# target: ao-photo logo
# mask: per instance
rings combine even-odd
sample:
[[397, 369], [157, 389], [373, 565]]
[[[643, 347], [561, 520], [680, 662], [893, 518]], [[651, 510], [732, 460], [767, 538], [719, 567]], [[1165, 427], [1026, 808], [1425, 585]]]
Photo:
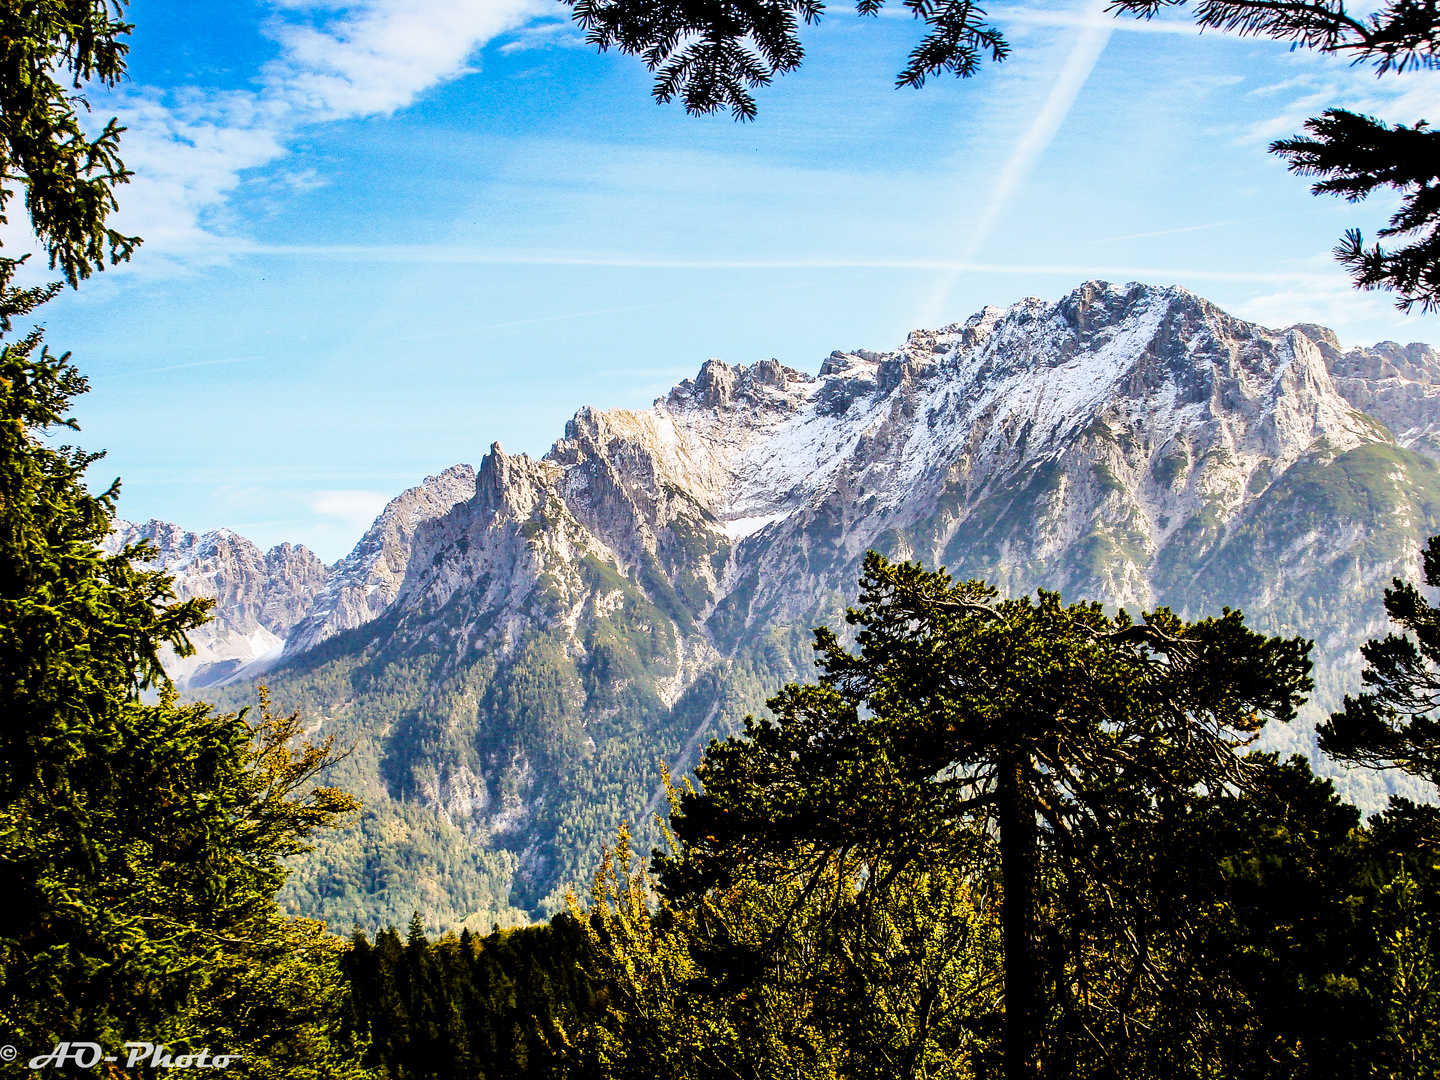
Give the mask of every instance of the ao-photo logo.
[[[166, 1052], [165, 1045], [137, 1041], [124, 1043], [125, 1054], [107, 1054], [97, 1042], [60, 1042], [51, 1051], [29, 1058], [28, 1065], [31, 1070], [63, 1067], [69, 1065], [81, 1068], [93, 1068], [102, 1063], [119, 1063], [123, 1056], [126, 1069], [141, 1066], [172, 1069], [203, 1068], [225, 1069], [233, 1062], [238, 1062], [242, 1056], [233, 1054], [212, 1054], [208, 1048], [196, 1053], [175, 1054]], [[19, 1057], [19, 1051], [13, 1045], [0, 1046], [0, 1060], [10, 1062]]]

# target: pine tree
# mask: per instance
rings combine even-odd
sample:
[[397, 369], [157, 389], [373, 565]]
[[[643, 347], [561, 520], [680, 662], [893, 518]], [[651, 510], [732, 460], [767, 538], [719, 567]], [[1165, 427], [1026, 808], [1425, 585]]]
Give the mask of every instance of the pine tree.
[[[866, 880], [882, 889], [909, 867], [966, 865], [994, 832], [998, 842], [1005, 995], [1004, 1073], [1011, 1080], [1038, 1075], [1046, 1041], [1047, 978], [1058, 962], [1043, 952], [1047, 867], [1089, 878], [1117, 942], [1115, 982], [1143, 986], [1157, 977], [1143, 930], [1176, 918], [1161, 882], [1147, 882], [1145, 858], [1133, 846], [1159, 834], [1198, 797], [1248, 783], [1247, 768], [1234, 751], [1254, 738], [1267, 717], [1288, 721], [1309, 687], [1308, 642], [1263, 637], [1245, 628], [1238, 612], [1187, 624], [1163, 608], [1134, 623], [1124, 612], [1107, 617], [1099, 604], [1062, 605], [1056, 593], [1003, 601], [983, 582], [959, 583], [911, 564], [891, 565], [873, 553], [866, 560], [859, 607], [846, 616], [858, 629], [853, 653], [827, 628], [815, 632], [822, 676], [818, 685], [788, 687], [769, 703], [779, 720], [747, 723], [745, 737], [712, 744], [698, 773], [704, 793], [685, 793], [672, 823], [682, 850], [658, 860], [662, 888], [673, 898], [702, 896], [742, 880], [783, 881], [800, 874], [815, 888], [836, 859], [863, 858]], [[1110, 1002], [1123, 1013], [1135, 995], [1126, 991]]]
[[[1361, 677], [1368, 690], [1345, 696], [1343, 708], [1318, 727], [1320, 749], [1336, 759], [1374, 769], [1398, 768], [1440, 786], [1440, 610], [1430, 604], [1414, 584], [1397, 578], [1384, 594], [1385, 611], [1403, 632], [1367, 642], [1360, 650], [1367, 663]], [[1426, 585], [1440, 587], [1440, 537], [1432, 537], [1422, 555]]]
[[[117, 1049], [129, 1039], [153, 1044], [156, 1055], [203, 1051], [240, 1055], [239, 1071], [255, 1077], [359, 1077], [362, 1045], [345, 1025], [346, 988], [337, 961], [344, 944], [318, 924], [284, 917], [274, 902], [288, 858], [306, 849], [306, 836], [357, 806], [351, 798], [316, 782], [333, 757], [331, 743], [309, 744], [297, 715], [275, 715], [262, 691], [256, 718], [180, 703], [159, 661], [163, 646], [188, 655], [187, 632], [206, 620], [210, 601], [175, 602], [166, 574], [136, 568], [154, 553], [142, 545], [108, 556], [101, 548], [112, 528], [119, 481], [91, 495], [85, 475], [101, 456], [51, 442], [77, 425], [67, 412], [88, 384], [66, 355], [52, 355], [38, 327], [0, 348], [0, 873], [7, 884], [6, 920], [0, 930], [0, 1027], [21, 1047], [82, 1040]], [[125, 0], [27, 0], [0, 4], [0, 219], [21, 187], [31, 231], [70, 285], [130, 255], [139, 241], [108, 227], [116, 190], [130, 175], [118, 156], [119, 127], [113, 119], [93, 138], [80, 121], [85, 84], [115, 85], [125, 72]], [[23, 259], [0, 258], [0, 333], [58, 293], [61, 285], [19, 289], [13, 279]]]

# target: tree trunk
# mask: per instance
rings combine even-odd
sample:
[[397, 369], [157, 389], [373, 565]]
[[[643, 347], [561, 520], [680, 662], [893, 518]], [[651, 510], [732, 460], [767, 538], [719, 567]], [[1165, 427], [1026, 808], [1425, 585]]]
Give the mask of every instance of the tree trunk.
[[1004, 951], [1004, 1003], [1003, 1064], [1005, 1080], [1036, 1080], [1040, 1075], [1040, 1044], [1042, 1032], [1041, 990], [1037, 951], [1037, 911], [1038, 843], [1034, 808], [1028, 782], [1029, 754], [1008, 751], [1001, 756], [998, 780], [998, 806], [1003, 896], [1001, 914]]

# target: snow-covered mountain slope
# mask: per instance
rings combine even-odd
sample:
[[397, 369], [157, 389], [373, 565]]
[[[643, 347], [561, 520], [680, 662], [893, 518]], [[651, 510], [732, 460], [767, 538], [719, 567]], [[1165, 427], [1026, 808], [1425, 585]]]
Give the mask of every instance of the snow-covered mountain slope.
[[[893, 352], [833, 352], [812, 376], [768, 360], [742, 367], [711, 360], [647, 411], [581, 409], [542, 460], [492, 447], [475, 474], [459, 466], [395, 500], [351, 557], [335, 567], [267, 680], [283, 704], [305, 708], [356, 748], [345, 768], [374, 813], [356, 836], [332, 840], [295, 876], [293, 902], [335, 920], [403, 918], [423, 900], [441, 923], [553, 907], [618, 822], [655, 805], [657, 756], [686, 769], [707, 736], [728, 730], [787, 679], [809, 677], [809, 628], [839, 622], [868, 548], [990, 580], [1012, 594], [1042, 586], [1133, 608], [1167, 604], [1192, 615], [1239, 605], [1260, 628], [1317, 639], [1317, 713], [1355, 682], [1358, 644], [1385, 629], [1379, 594], [1392, 575], [1415, 576], [1419, 546], [1440, 528], [1440, 472], [1426, 454], [1440, 421], [1435, 355], [1426, 345], [1341, 351], [1330, 333], [1310, 325], [1275, 331], [1236, 319], [1183, 289], [1089, 282], [1054, 304], [1031, 298], [934, 331], [916, 331]], [[1308, 748], [1312, 718], [1267, 736], [1276, 747]], [[438, 852], [469, 852], [470, 869], [437, 869]], [[1374, 799], [1373, 777], [1347, 778], [1351, 793]], [[438, 898], [419, 882], [449, 880]]]
[[[1323, 465], [1363, 445], [1397, 446], [1395, 438], [1341, 395], [1313, 338], [1298, 330], [1270, 331], [1233, 319], [1185, 291], [1095, 284], [1052, 306], [1033, 299], [935, 331], [916, 331], [895, 353], [833, 353], [814, 378], [770, 361], [733, 368], [712, 360], [647, 412], [581, 410], [543, 461], [507, 456], [497, 444], [482, 462], [476, 497], [417, 531], [397, 619], [415, 628], [462, 593], [465, 605], [513, 610], [550, 561], [569, 566], [591, 553], [632, 577], [656, 561], [713, 631], [797, 617], [850, 580], [857, 561], [870, 546], [989, 577], [1010, 589], [1049, 585], [1133, 606], [1186, 600], [1186, 576], [1230, 537], [1239, 517], [1297, 462]], [[524, 555], [509, 549], [523, 523], [545, 526]], [[504, 541], [494, 531], [503, 520], [515, 535]], [[512, 580], [526, 560], [536, 573]]]

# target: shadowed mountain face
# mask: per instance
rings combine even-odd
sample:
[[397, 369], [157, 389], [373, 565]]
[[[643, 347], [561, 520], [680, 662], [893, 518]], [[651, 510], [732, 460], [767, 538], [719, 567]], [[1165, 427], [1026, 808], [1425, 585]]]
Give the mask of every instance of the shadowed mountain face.
[[[1358, 680], [1357, 644], [1385, 629], [1379, 593], [1392, 576], [1416, 576], [1419, 546], [1440, 528], [1440, 473], [1430, 458], [1440, 426], [1440, 365], [1428, 345], [1341, 351], [1330, 332], [1309, 325], [1276, 331], [1241, 322], [1182, 289], [1090, 282], [1053, 305], [1032, 298], [935, 331], [915, 331], [896, 352], [833, 352], [814, 377], [769, 361], [734, 368], [713, 359], [645, 412], [580, 410], [543, 460], [491, 448], [476, 473], [460, 465], [397, 498], [350, 557], [330, 569], [260, 666], [279, 703], [301, 709], [355, 750], [337, 777], [367, 800], [365, 817], [300, 863], [288, 891], [291, 905], [339, 924], [402, 921], [417, 909], [434, 925], [485, 925], [556, 908], [621, 820], [647, 820], [656, 805], [660, 760], [688, 769], [706, 738], [729, 731], [786, 680], [810, 677], [810, 627], [840, 624], [867, 549], [990, 580], [1012, 594], [1043, 587], [1136, 609], [1166, 604], [1193, 616], [1237, 605], [1262, 629], [1317, 639], [1317, 713]], [[1309, 749], [1314, 715], [1265, 737], [1276, 748]], [[1379, 782], [1367, 774], [1341, 778], [1360, 799], [1378, 800]], [[231, 706], [253, 694], [244, 678], [218, 693]]]

